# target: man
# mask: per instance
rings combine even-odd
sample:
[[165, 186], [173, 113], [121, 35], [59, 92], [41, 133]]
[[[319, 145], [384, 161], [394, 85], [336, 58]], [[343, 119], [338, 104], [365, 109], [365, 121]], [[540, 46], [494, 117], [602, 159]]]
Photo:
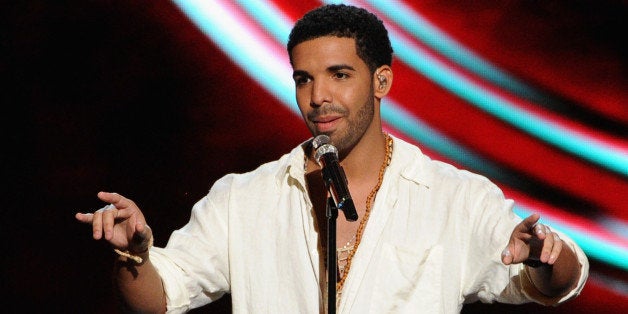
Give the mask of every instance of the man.
[[[540, 217], [536, 214], [521, 220], [512, 212], [512, 201], [504, 199], [502, 192], [486, 178], [428, 158], [416, 147], [381, 131], [380, 100], [390, 92], [393, 81], [391, 44], [382, 22], [366, 10], [344, 5], [325, 5], [308, 13], [293, 27], [287, 47], [293, 69], [297, 102], [306, 124], [314, 136], [326, 134], [337, 149], [360, 220], [353, 222], [338, 218], [336, 245], [338, 256], [337, 311], [344, 313], [422, 312], [429, 313], [457, 313], [467, 301], [556, 304], [579, 295], [588, 275], [588, 262], [582, 250], [570, 239], [537, 222]], [[277, 160], [246, 174], [230, 174], [217, 181], [206, 196], [195, 204], [189, 223], [172, 234], [165, 248], [152, 247], [152, 232], [140, 210], [134, 202], [116, 193], [99, 192], [98, 197], [109, 205], [91, 214], [76, 214], [78, 220], [92, 225], [94, 239], [105, 238], [120, 255], [116, 265], [116, 285], [127, 306], [135, 311], [158, 312], [184, 312], [220, 298], [225, 293], [230, 293], [235, 313], [315, 313], [325, 311], [326, 288], [324, 216], [327, 194], [310, 139]]]

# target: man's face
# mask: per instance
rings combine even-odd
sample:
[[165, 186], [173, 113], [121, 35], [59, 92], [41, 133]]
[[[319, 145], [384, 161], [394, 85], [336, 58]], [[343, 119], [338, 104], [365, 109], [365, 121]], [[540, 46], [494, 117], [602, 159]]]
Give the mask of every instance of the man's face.
[[296, 87], [296, 99], [306, 125], [314, 136], [322, 134], [328, 135], [341, 154], [354, 146], [371, 125], [374, 117], [374, 97], [372, 76], [365, 62], [359, 58], [356, 52], [354, 39], [328, 36], [306, 41], [295, 46], [292, 51], [293, 77]]

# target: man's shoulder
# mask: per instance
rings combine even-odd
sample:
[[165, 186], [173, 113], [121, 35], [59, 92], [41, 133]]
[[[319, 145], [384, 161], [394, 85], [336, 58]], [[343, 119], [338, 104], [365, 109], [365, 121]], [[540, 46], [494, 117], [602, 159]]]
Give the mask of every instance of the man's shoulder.
[[231, 189], [236, 188], [240, 189], [245, 188], [248, 186], [266, 186], [282, 178], [290, 171], [290, 167], [299, 164], [298, 161], [303, 159], [303, 152], [299, 153], [300, 146], [297, 146], [291, 151], [282, 155], [277, 159], [265, 162], [259, 165], [254, 169], [249, 171], [237, 173], [230, 173], [223, 176], [215, 182], [214, 187], [225, 186], [229, 186]]
[[402, 176], [428, 186], [443, 183], [449, 184], [456, 183], [471, 183], [483, 185], [491, 184], [490, 180], [484, 175], [467, 170], [451, 163], [436, 159], [434, 159], [423, 152], [417, 145], [404, 141], [400, 139], [396, 139], [395, 144], [398, 151], [399, 170]]

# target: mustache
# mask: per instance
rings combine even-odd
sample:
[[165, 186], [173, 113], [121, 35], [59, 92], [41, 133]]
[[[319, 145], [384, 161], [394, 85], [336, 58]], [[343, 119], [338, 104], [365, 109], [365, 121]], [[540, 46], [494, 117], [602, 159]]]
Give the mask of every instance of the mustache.
[[332, 104], [329, 105], [317, 107], [313, 110], [307, 113], [307, 116], [308, 120], [316, 120], [318, 117], [327, 115], [334, 114], [346, 115], [348, 111], [343, 106]]

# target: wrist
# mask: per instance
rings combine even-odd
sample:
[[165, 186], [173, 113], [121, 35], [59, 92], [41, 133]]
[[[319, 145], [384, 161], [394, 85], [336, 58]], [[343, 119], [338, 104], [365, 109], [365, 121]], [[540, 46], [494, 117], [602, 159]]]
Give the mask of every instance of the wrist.
[[149, 255], [149, 251], [153, 244], [153, 239], [152, 234], [144, 250], [140, 252], [135, 252], [128, 250], [123, 251], [114, 247], [114, 252], [120, 256], [126, 258], [126, 262], [133, 262], [139, 265], [143, 264], [147, 260]]

